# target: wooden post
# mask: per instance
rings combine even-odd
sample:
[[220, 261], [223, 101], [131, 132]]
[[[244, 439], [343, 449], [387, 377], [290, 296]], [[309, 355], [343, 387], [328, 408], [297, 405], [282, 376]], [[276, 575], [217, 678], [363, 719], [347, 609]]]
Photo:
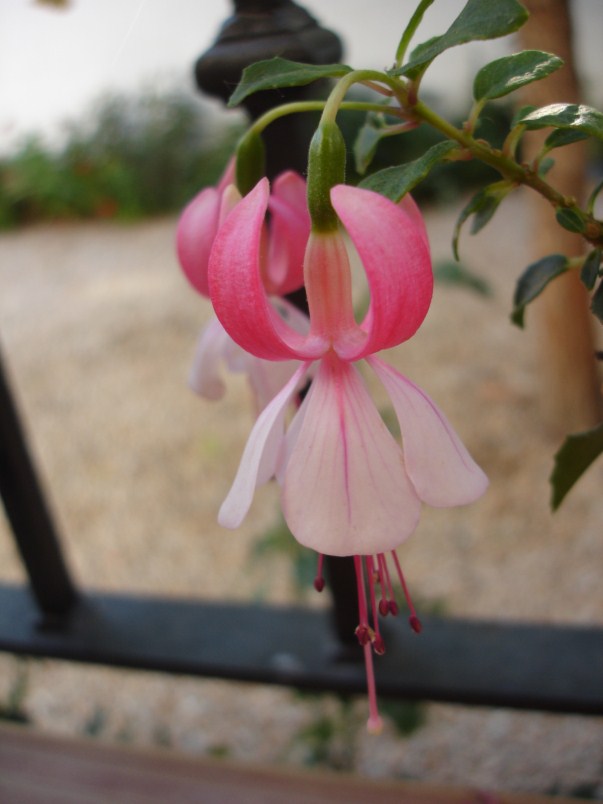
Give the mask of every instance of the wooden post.
[[[527, 327], [535, 333], [540, 380], [541, 408], [545, 425], [557, 435], [587, 429], [601, 420], [601, 397], [594, 354], [593, 318], [588, 309], [588, 296], [576, 272], [571, 272], [556, 279], [530, 307], [527, 314]], [[549, 51], [559, 56], [566, 62], [563, 68], [546, 79], [529, 85], [521, 96], [522, 104], [545, 105], [558, 102], [580, 103], [579, 83], [575, 69], [572, 47], [572, 27], [568, 0], [522, 0], [530, 13], [530, 19], [520, 32], [522, 48]], [[554, 252], [576, 257], [584, 252], [585, 246], [580, 236], [562, 229], [556, 222], [550, 204], [531, 192], [528, 201], [532, 235], [531, 248], [533, 261]], [[585, 192], [586, 145], [582, 142], [553, 151], [555, 166], [548, 175], [551, 182], [562, 194], [584, 201]], [[550, 129], [524, 135], [523, 158], [528, 162], [536, 155]]]

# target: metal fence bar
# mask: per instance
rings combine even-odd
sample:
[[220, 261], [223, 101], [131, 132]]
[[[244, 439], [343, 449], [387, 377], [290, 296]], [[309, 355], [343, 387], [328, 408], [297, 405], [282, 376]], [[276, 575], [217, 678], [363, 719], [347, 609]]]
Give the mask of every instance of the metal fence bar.
[[60, 617], [70, 609], [77, 597], [75, 586], [70, 576], [61, 548], [60, 540], [42, 489], [27, 443], [25, 432], [20, 419], [0, 352], [0, 494], [15, 537], [16, 543], [31, 584], [31, 590], [42, 613], [49, 618]]
[[[365, 694], [366, 682], [361, 648], [357, 645], [354, 661], [333, 634], [330, 611], [296, 607], [218, 603], [94, 592], [81, 597], [60, 630], [35, 628], [37, 612], [27, 591], [18, 587], [0, 586], [0, 649], [17, 654], [180, 674], [290, 686], [300, 689], [348, 694]], [[603, 716], [603, 628], [563, 626], [426, 617], [420, 637], [412, 632], [404, 618], [391, 618], [385, 625], [386, 654], [374, 660], [380, 697], [419, 700]]]

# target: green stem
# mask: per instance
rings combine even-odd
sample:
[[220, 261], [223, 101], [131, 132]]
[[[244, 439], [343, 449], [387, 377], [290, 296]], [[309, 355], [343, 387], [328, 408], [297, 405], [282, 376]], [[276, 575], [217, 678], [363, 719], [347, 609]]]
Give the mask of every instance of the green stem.
[[404, 31], [396, 52], [396, 57], [395, 66], [398, 68], [402, 66], [409, 44], [416, 30], [421, 22], [425, 12], [435, 0], [422, 0], [412, 16], [405, 30]]
[[[381, 72], [373, 70], [354, 70], [340, 78], [329, 96], [323, 110], [323, 114], [321, 120], [322, 123], [335, 122], [336, 116], [339, 109], [346, 109], [344, 98], [351, 87], [354, 83], [376, 82], [380, 84], [384, 84], [392, 89], [398, 98], [401, 87], [401, 82]], [[400, 103], [401, 108], [400, 113], [404, 110], [404, 104]], [[382, 106], [380, 111], [386, 111]]]
[[530, 187], [546, 199], [556, 209], [565, 208], [577, 211], [586, 221], [586, 229], [583, 234], [584, 238], [595, 245], [603, 245], [603, 223], [581, 210], [574, 199], [564, 196], [544, 180], [530, 167], [520, 164], [483, 140], [476, 140], [470, 133], [457, 128], [441, 117], [419, 100], [412, 110], [416, 118], [427, 123], [450, 139], [455, 140], [475, 158], [494, 168], [506, 179], [516, 184], [522, 184]]
[[[292, 114], [319, 111], [323, 111], [327, 105], [327, 100], [318, 100], [314, 101], [303, 101], [287, 103], [269, 110], [252, 123], [247, 130], [259, 134], [272, 123], [284, 116]], [[390, 107], [383, 104], [360, 101], [342, 101], [339, 107], [343, 110], [352, 111], [377, 112], [400, 117], [404, 116], [402, 110], [395, 107]]]

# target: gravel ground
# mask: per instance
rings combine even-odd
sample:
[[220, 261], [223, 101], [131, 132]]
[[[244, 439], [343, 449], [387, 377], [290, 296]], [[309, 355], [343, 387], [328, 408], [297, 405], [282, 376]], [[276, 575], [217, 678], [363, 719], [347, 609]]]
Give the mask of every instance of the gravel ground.
[[[126, 226], [101, 223], [43, 226], [0, 236], [0, 337], [73, 570], [80, 584], [97, 588], [216, 598], [290, 600], [296, 595], [288, 565], [280, 555], [260, 563], [249, 559], [254, 542], [276, 519], [276, 489], [262, 489], [244, 526], [235, 534], [221, 530], [215, 522], [217, 508], [228, 488], [252, 420], [247, 390], [241, 379], [232, 379], [222, 404], [201, 402], [186, 388], [186, 374], [199, 327], [210, 315], [209, 305], [189, 291], [179, 273], [173, 253], [174, 218]], [[387, 356], [440, 403], [491, 480], [490, 492], [474, 506], [452, 511], [425, 510], [418, 532], [399, 552], [412, 587], [425, 608], [440, 604], [452, 615], [603, 624], [603, 546], [599, 511], [603, 464], [595, 464], [554, 517], [549, 511], [547, 478], [558, 441], [541, 426], [535, 385], [537, 372], [529, 329], [521, 334], [507, 321], [514, 278], [528, 261], [522, 200], [503, 208], [500, 219], [475, 238], [461, 241], [467, 265], [490, 282], [494, 294], [487, 300], [463, 289], [438, 284], [429, 318], [413, 341]], [[26, 686], [22, 708], [36, 727], [54, 733], [93, 734], [101, 740], [164, 745], [190, 753], [223, 755], [260, 763], [306, 763], [315, 759], [370, 775], [406, 777], [486, 788], [603, 796], [603, 722], [599, 719], [433, 705], [425, 706], [423, 726], [400, 738], [390, 722], [377, 739], [364, 734], [365, 701], [343, 711], [335, 699], [303, 700], [287, 690], [68, 665], [52, 661], [22, 663], [0, 655], [0, 705], [22, 680]], [[454, 211], [428, 213], [427, 220], [435, 257], [449, 257]], [[16, 581], [23, 575], [4, 521], [0, 521], [0, 579]], [[310, 737], [325, 715], [336, 730], [329, 744]]]

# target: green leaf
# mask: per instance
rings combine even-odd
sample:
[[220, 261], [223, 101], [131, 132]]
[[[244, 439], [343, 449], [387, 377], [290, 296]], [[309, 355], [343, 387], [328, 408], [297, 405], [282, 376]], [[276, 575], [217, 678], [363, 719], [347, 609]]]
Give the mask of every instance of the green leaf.
[[435, 280], [442, 283], [467, 288], [484, 297], [489, 297], [493, 294], [489, 283], [485, 280], [471, 272], [464, 265], [449, 260], [441, 262], [435, 264], [433, 271]]
[[560, 254], [552, 254], [530, 265], [518, 280], [514, 296], [514, 308], [510, 319], [522, 329], [524, 324], [524, 314], [526, 305], [535, 299], [553, 279], [568, 270], [569, 264], [567, 257]]
[[555, 148], [565, 146], [584, 139], [588, 138], [588, 134], [579, 130], [568, 128], [570, 129], [555, 129], [546, 139], [544, 145], [546, 151], [549, 151]]
[[558, 207], [555, 214], [557, 221], [562, 227], [571, 232], [581, 234], [586, 230], [587, 222], [579, 211], [575, 209], [564, 207]]
[[538, 176], [542, 178], [553, 168], [555, 164], [555, 160], [551, 158], [547, 157], [540, 161], [538, 168]]
[[257, 62], [244, 69], [240, 82], [228, 102], [228, 107], [234, 107], [241, 103], [245, 98], [258, 91], [272, 89], [306, 85], [316, 80], [331, 77], [340, 77], [352, 71], [349, 66], [341, 64], [315, 65], [294, 62], [278, 57]]
[[395, 75], [412, 75], [423, 70], [439, 55], [447, 49], [472, 41], [493, 39], [507, 35], [517, 30], [526, 22], [528, 15], [526, 9], [515, 0], [468, 0], [463, 10], [444, 34], [433, 38], [415, 49], [411, 55], [411, 61], [391, 73]]
[[435, 165], [445, 160], [458, 146], [453, 141], [445, 140], [434, 145], [419, 158], [406, 164], [386, 168], [371, 175], [361, 181], [359, 187], [377, 192], [397, 203], [406, 193], [410, 191], [427, 176]]
[[471, 233], [476, 234], [490, 221], [501, 202], [513, 186], [505, 182], [497, 182], [481, 190], [473, 196], [461, 212], [456, 223], [453, 235], [452, 246], [455, 259], [459, 260], [458, 243], [462, 227], [470, 216], [474, 215], [471, 228]]
[[564, 104], [560, 103], [546, 106], [532, 111], [520, 118], [519, 122], [525, 125], [528, 130], [533, 130], [548, 127], [559, 129], [569, 129], [581, 132], [588, 136], [603, 139], [603, 114], [594, 108], [581, 104]]
[[582, 282], [588, 290], [592, 290], [596, 282], [599, 272], [601, 262], [601, 258], [603, 253], [601, 249], [594, 249], [586, 257], [582, 266], [580, 276]]
[[591, 300], [591, 304], [590, 308], [593, 314], [603, 323], [603, 282], [600, 283]]
[[550, 479], [552, 487], [552, 496], [551, 505], [554, 511], [558, 508], [565, 497], [577, 481], [594, 461], [598, 457], [603, 453], [603, 423], [588, 431], [568, 436], [564, 443], [555, 455], [555, 464]]
[[474, 81], [473, 92], [475, 100], [479, 101], [490, 100], [502, 97], [528, 84], [542, 79], [563, 66], [563, 60], [553, 54], [535, 50], [528, 50], [498, 59], [484, 66], [477, 74]]
[[533, 105], [526, 105], [521, 107], [515, 112], [510, 125], [511, 130], [520, 125], [520, 121], [526, 116], [538, 108]]
[[353, 147], [356, 171], [361, 175], [365, 173], [373, 158], [380, 140], [387, 135], [387, 131], [382, 120], [374, 114], [369, 114], [356, 139]]

